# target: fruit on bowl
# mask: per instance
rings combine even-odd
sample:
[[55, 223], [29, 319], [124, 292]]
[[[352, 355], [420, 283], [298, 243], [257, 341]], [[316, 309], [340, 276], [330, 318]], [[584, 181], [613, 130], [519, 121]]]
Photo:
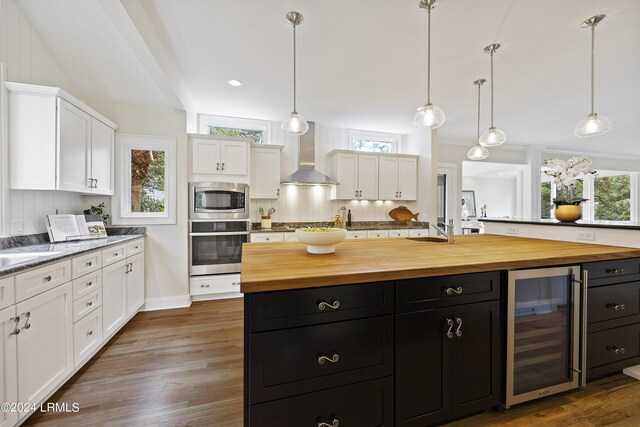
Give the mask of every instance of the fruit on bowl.
[[335, 245], [343, 241], [347, 235], [347, 229], [323, 227], [321, 228], [302, 228], [295, 231], [296, 236], [299, 241], [306, 244], [308, 252], [314, 254], [329, 254], [335, 252]]

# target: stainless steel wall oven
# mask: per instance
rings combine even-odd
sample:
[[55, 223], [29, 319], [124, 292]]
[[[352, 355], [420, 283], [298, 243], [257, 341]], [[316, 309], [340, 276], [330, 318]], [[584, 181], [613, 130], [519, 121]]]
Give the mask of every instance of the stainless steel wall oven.
[[230, 273], [240, 273], [242, 249], [242, 244], [249, 241], [249, 234], [251, 225], [249, 220], [190, 220], [189, 225], [189, 276]]

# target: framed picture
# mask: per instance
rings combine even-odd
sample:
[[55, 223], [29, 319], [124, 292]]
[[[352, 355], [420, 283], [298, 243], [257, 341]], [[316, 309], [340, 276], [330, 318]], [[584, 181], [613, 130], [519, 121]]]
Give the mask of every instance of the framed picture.
[[476, 209], [475, 192], [472, 190], [462, 190], [462, 203], [461, 207], [462, 211], [462, 217], [473, 218], [477, 217]]

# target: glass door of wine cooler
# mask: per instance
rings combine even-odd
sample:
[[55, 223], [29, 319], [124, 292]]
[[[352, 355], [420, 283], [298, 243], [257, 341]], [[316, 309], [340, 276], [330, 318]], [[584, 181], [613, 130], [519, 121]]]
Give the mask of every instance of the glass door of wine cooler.
[[579, 386], [580, 340], [581, 315], [580, 310], [581, 291], [580, 266], [515, 271], [509, 272], [507, 319], [507, 383], [506, 406], [565, 391]]

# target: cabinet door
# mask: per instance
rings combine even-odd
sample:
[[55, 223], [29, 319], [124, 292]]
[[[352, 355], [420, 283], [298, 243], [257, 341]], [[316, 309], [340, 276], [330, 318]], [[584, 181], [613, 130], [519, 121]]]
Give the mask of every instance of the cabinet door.
[[192, 173], [197, 174], [221, 174], [221, 164], [220, 153], [221, 141], [194, 138], [192, 141]]
[[446, 334], [449, 327], [446, 323], [445, 309], [439, 309], [415, 312], [396, 316], [396, 425], [422, 427], [450, 418], [451, 414], [450, 348], [452, 341]]
[[58, 144], [59, 148], [58, 159], [59, 164], [58, 175], [58, 190], [82, 192], [91, 192], [88, 179], [89, 177], [91, 124], [91, 116], [63, 99], [58, 98]]
[[230, 141], [222, 141], [221, 146], [221, 173], [227, 175], [247, 175], [248, 173], [247, 163], [248, 157], [248, 145], [246, 142]]
[[128, 272], [126, 276], [127, 290], [126, 288], [127, 308], [127, 317], [137, 311], [144, 304], [145, 298], [144, 261], [144, 253], [138, 253], [137, 255], [127, 258], [127, 262], [129, 266]]
[[51, 393], [73, 369], [73, 330], [72, 307], [72, 283], [67, 283], [16, 305], [16, 312], [20, 317], [20, 332], [17, 336], [17, 354], [18, 402], [38, 403]]
[[[500, 400], [499, 371], [500, 313], [498, 300], [453, 307], [449, 310], [453, 313], [456, 323], [454, 332], [460, 330], [460, 336], [456, 336], [451, 340], [452, 346], [451, 356], [452, 360], [452, 417], [458, 417], [473, 413], [499, 404]], [[458, 325], [457, 319], [461, 319], [462, 325]]]
[[375, 200], [378, 199], [378, 161], [379, 157], [376, 155], [364, 155], [360, 154], [358, 157], [358, 179], [359, 199]]
[[336, 199], [357, 199], [358, 181], [358, 154], [342, 153], [337, 153], [335, 156], [335, 175], [339, 185], [336, 186]]
[[[0, 329], [3, 335], [0, 341], [0, 398], [2, 402], [18, 402], [17, 395], [17, 364], [16, 353], [17, 335], [12, 335], [16, 325], [13, 320], [15, 315], [15, 307], [11, 306], [0, 311]], [[12, 427], [17, 421], [17, 413], [0, 411], [0, 427]]]
[[252, 158], [251, 163], [251, 170], [250, 197], [261, 199], [276, 199], [279, 197], [280, 179], [281, 155], [280, 149], [266, 148], [251, 148], [251, 154]]
[[396, 200], [399, 198], [398, 181], [398, 158], [383, 156], [379, 158], [379, 173], [378, 177], [379, 187], [379, 198], [382, 200]]
[[417, 200], [417, 158], [410, 158], [400, 157], [398, 160], [398, 190], [400, 193], [400, 199], [405, 200]]
[[103, 310], [103, 336], [106, 340], [114, 333], [115, 333], [124, 322], [126, 315], [126, 259], [103, 268], [102, 274]]
[[95, 188], [91, 189], [93, 194], [113, 195], [114, 146], [115, 130], [93, 117], [91, 119], [91, 172], [89, 177], [94, 179]]

